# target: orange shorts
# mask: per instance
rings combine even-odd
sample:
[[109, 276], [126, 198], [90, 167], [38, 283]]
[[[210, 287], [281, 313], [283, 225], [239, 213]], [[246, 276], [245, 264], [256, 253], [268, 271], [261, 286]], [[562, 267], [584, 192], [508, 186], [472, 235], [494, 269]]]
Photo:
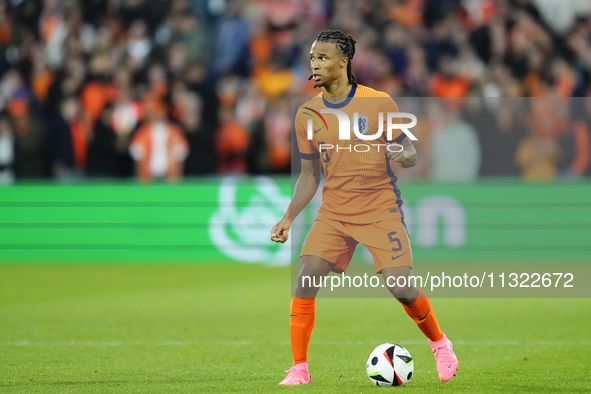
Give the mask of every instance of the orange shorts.
[[412, 267], [412, 251], [408, 234], [400, 219], [391, 219], [369, 224], [354, 224], [330, 219], [323, 217], [317, 217], [304, 243], [300, 257], [308, 255], [316, 256], [336, 265], [331, 271], [338, 273], [346, 272], [352, 256], [358, 243], [367, 247], [374, 260], [376, 274], [380, 272], [385, 268], [407, 266]]

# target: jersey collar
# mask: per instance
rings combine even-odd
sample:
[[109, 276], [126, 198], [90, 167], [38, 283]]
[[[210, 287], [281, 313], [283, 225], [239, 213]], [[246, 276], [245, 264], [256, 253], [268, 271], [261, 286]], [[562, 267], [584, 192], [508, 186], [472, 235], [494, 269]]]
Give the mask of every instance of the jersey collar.
[[353, 84], [350, 92], [348, 96], [343, 102], [339, 103], [332, 103], [328, 101], [324, 98], [324, 95], [322, 96], [323, 102], [326, 107], [336, 109], [341, 108], [347, 105], [355, 95], [357, 86], [356, 84]]

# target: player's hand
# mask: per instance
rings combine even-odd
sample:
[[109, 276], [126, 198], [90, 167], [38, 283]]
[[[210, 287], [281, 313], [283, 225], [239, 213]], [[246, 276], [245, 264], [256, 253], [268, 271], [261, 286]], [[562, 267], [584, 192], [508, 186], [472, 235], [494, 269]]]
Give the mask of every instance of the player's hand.
[[386, 146], [386, 153], [388, 158], [393, 161], [397, 163], [401, 163], [406, 157], [404, 149], [402, 145], [395, 143], [387, 143]]
[[271, 240], [275, 242], [279, 242], [284, 243], [288, 240], [289, 235], [288, 234], [289, 228], [290, 230], [291, 223], [288, 219], [283, 219], [273, 227], [271, 231]]

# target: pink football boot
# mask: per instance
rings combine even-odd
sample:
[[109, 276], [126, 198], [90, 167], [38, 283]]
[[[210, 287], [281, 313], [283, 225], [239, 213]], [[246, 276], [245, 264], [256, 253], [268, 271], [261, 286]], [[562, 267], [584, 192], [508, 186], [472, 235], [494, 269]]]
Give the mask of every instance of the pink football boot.
[[301, 363], [294, 366], [291, 369], [284, 371], [288, 373], [287, 377], [278, 384], [282, 385], [290, 385], [309, 384], [311, 379], [308, 371], [308, 367], [307, 363]]
[[437, 366], [437, 370], [441, 381], [444, 382], [451, 380], [455, 376], [458, 366], [458, 361], [454, 353], [452, 344], [444, 334], [442, 339], [436, 342], [429, 340], [429, 342], [433, 350]]

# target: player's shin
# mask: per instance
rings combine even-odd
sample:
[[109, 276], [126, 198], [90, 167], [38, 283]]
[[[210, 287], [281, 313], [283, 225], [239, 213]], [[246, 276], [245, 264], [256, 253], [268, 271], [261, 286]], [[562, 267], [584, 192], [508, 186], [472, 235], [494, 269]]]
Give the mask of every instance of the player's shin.
[[430, 341], [439, 341], [443, 336], [436, 318], [435, 314], [425, 293], [420, 288], [418, 294], [418, 295], [415, 301], [409, 305], [402, 304], [406, 312], [415, 322], [419, 328]]
[[292, 351], [294, 360], [294, 366], [298, 364], [307, 362], [308, 349], [311, 335], [314, 326], [315, 318], [315, 298], [306, 299], [293, 297], [291, 302], [290, 313], [290, 331]]

